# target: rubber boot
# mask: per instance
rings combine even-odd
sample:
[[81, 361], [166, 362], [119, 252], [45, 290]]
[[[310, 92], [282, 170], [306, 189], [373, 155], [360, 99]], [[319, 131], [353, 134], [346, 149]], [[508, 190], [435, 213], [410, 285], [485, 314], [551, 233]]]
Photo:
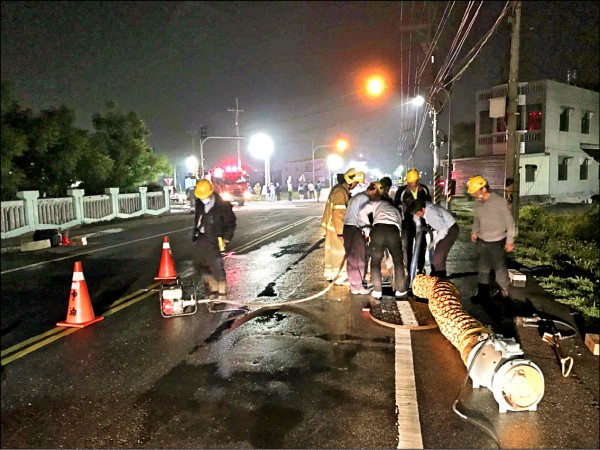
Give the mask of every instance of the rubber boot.
[[479, 304], [490, 300], [490, 289], [488, 284], [486, 284], [478, 283], [478, 287], [477, 291], [475, 295], [471, 297], [471, 302], [474, 304]]

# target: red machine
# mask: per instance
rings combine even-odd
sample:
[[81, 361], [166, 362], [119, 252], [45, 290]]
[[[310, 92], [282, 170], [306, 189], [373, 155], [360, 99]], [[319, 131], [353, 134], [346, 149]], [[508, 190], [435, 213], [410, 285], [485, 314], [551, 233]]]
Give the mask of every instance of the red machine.
[[249, 181], [247, 171], [234, 165], [225, 165], [212, 168], [206, 178], [212, 182], [214, 190], [225, 200], [241, 206], [252, 197], [249, 189]]

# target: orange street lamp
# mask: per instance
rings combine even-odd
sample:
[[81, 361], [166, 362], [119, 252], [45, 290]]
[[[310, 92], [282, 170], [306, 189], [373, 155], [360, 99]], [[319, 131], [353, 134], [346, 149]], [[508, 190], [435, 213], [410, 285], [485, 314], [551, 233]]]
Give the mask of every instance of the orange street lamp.
[[349, 144], [348, 141], [347, 141], [343, 139], [338, 139], [337, 144], [336, 142], [336, 147], [338, 151], [344, 151], [348, 148]]
[[378, 97], [382, 95], [386, 91], [387, 87], [385, 81], [382, 77], [376, 75], [369, 78], [366, 83], [366, 89], [369, 95], [374, 97]]

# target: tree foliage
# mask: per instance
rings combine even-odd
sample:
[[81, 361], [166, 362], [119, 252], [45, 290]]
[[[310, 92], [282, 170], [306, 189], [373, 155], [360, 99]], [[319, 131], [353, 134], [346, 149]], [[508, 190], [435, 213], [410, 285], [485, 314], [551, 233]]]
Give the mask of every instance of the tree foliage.
[[452, 144], [452, 156], [457, 159], [460, 158], [475, 157], [475, 140], [476, 130], [474, 122], [460, 122], [452, 126], [451, 146]]
[[118, 187], [123, 191], [129, 191], [139, 186], [153, 182], [161, 175], [172, 171], [167, 157], [155, 154], [146, 141], [150, 131], [135, 112], [123, 113], [115, 102], [107, 103], [107, 112], [93, 116], [93, 131], [82, 130], [75, 126], [76, 119], [75, 112], [65, 105], [35, 113], [30, 109], [24, 108], [13, 94], [9, 84], [2, 80], [1, 143], [1, 165], [2, 174], [1, 195], [3, 200], [14, 199], [19, 190], [39, 190], [42, 196], [61, 196], [76, 183], [89, 194], [102, 193], [106, 187]]

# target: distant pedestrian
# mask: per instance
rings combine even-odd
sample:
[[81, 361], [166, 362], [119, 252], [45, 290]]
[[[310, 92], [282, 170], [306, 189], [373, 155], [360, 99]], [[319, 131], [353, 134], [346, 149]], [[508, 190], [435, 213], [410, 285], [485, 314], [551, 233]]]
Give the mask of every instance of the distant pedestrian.
[[410, 204], [407, 210], [408, 215], [415, 215], [425, 220], [426, 224], [434, 230], [434, 237], [427, 248], [433, 249], [433, 253], [431, 262], [432, 270], [430, 275], [445, 279], [447, 278], [446, 260], [451, 248], [458, 237], [459, 233], [459, 227], [453, 215], [447, 210], [441, 206], [433, 204], [432, 202], [417, 199]]
[[269, 200], [270, 202], [274, 202], [276, 198], [276, 189], [274, 184], [270, 182], [269, 187]]
[[316, 199], [318, 203], [320, 200], [320, 195], [322, 187], [321, 182], [322, 181], [318, 180], [315, 186]]
[[276, 181], [275, 186], [276, 200], [279, 201], [281, 200], [281, 187], [279, 183], [277, 182]]
[[293, 189], [292, 181], [291, 180], [291, 176], [289, 176], [287, 181], [288, 199], [290, 201], [292, 201]]
[[315, 187], [313, 183], [311, 182], [309, 182], [307, 186], [308, 198], [309, 200], [314, 199], [315, 193]]
[[265, 201], [267, 201], [269, 200], [268, 196], [269, 197], [268, 185], [265, 183], [262, 187], [261, 195], [263, 196]]
[[304, 186], [303, 182], [299, 182], [298, 189], [299, 199], [302, 200], [304, 199]]
[[515, 225], [508, 202], [501, 196], [490, 190], [487, 180], [481, 176], [470, 177], [467, 183], [468, 193], [475, 197], [476, 201], [473, 211], [474, 218], [471, 233], [471, 241], [475, 242], [478, 255], [478, 291], [470, 300], [474, 303], [479, 303], [490, 299], [490, 271], [494, 270], [496, 282], [499, 288], [499, 292], [503, 298], [507, 298], [509, 294], [509, 281], [506, 257], [506, 252], [512, 252], [514, 248]]

